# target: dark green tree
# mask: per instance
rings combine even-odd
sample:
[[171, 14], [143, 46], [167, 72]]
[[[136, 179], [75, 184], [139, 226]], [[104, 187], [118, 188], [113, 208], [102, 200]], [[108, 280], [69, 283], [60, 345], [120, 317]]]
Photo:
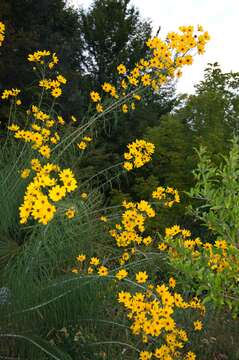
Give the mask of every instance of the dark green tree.
[[79, 26], [79, 15], [77, 11], [72, 8], [67, 6], [65, 0], [47, 0], [37, 1], [29, 0], [25, 1], [19, 0], [2, 0], [0, 3], [0, 15], [6, 26], [6, 40], [1, 48], [0, 65], [0, 92], [5, 88], [18, 87], [25, 90], [24, 93], [28, 95], [25, 100], [32, 101], [33, 84], [36, 79], [31, 65], [27, 60], [28, 54], [38, 50], [46, 49], [56, 53], [60, 60], [58, 70], [67, 77], [68, 81], [64, 95], [64, 109], [69, 110], [78, 99], [80, 95], [77, 91], [81, 66], [82, 51], [81, 38]]
[[[139, 12], [130, 2], [130, 0], [94, 0], [89, 10], [81, 10], [81, 30], [84, 47], [84, 75], [82, 79], [82, 85], [85, 89], [88, 87], [84, 104], [82, 109], [86, 109], [89, 100], [88, 95], [89, 91], [93, 89], [100, 90], [103, 82], [106, 81], [117, 84], [118, 76], [116, 68], [121, 63], [125, 64], [128, 70], [133, 69], [135, 65], [141, 58], [145, 57], [147, 50], [145, 43], [148, 38], [152, 36], [152, 29], [150, 21], [142, 19]], [[125, 114], [119, 112], [106, 122], [102, 122], [101, 128], [97, 130], [97, 137], [94, 148], [92, 149], [89, 157], [90, 161], [86, 158], [85, 169], [82, 173], [89, 174], [89, 172], [94, 173], [110, 166], [118, 161], [122, 161], [122, 155], [127, 144], [135, 139], [144, 137], [145, 129], [149, 126], [158, 125], [161, 115], [166, 113], [172, 108], [174, 101], [174, 89], [171, 85], [152, 95], [152, 91], [144, 95], [144, 102], [141, 102], [136, 111]], [[132, 195], [132, 184], [131, 177], [128, 177], [126, 181], [121, 181], [121, 188], [124, 194], [128, 193]], [[118, 193], [114, 191], [116, 197], [118, 200]]]
[[[137, 184], [134, 188], [139, 196], [142, 188], [150, 194], [150, 186], [152, 179], [157, 179], [160, 184], [164, 186], [172, 186], [181, 190], [184, 204], [188, 202], [182, 192], [189, 190], [194, 185], [195, 181], [192, 172], [196, 167], [198, 159], [195, 149], [198, 149], [202, 145], [206, 147], [214, 164], [219, 165], [222, 161], [222, 155], [228, 154], [230, 147], [232, 137], [239, 134], [239, 97], [238, 93], [239, 87], [239, 73], [223, 73], [218, 64], [209, 64], [205, 71], [205, 78], [196, 87], [195, 95], [183, 96], [177, 107], [170, 113], [162, 117], [159, 125], [148, 128], [146, 134], [146, 138], [154, 143], [156, 147], [156, 152], [152, 163], [149, 167], [150, 171], [146, 172], [142, 178], [138, 179]], [[185, 211], [180, 206], [177, 214], [178, 222], [182, 224], [189, 223], [193, 220], [185, 217]]]
[[193, 169], [196, 165], [197, 158], [194, 149], [202, 145], [206, 147], [216, 163], [221, 162], [221, 154], [227, 153], [230, 147], [230, 141], [233, 135], [238, 135], [239, 127], [239, 98], [238, 94], [239, 86], [239, 73], [223, 73], [217, 63], [213, 64], [209, 64], [205, 71], [205, 78], [197, 85], [195, 94], [182, 98], [178, 108], [169, 114], [163, 117], [159, 126], [148, 129], [146, 136], [156, 144], [158, 166], [153, 167], [158, 170], [159, 177], [163, 183], [169, 183], [182, 189], [186, 189], [192, 185], [193, 179], [191, 174]]
[[130, 5], [130, 0], [95, 0], [88, 10], [81, 10], [80, 16], [81, 18], [81, 30], [84, 46], [84, 60], [85, 72], [89, 74], [96, 83], [100, 84], [107, 80], [116, 80], [116, 66], [122, 62], [129, 68], [133, 66], [145, 53], [145, 42], [150, 36], [152, 31], [151, 22], [141, 19], [139, 12], [134, 6]]

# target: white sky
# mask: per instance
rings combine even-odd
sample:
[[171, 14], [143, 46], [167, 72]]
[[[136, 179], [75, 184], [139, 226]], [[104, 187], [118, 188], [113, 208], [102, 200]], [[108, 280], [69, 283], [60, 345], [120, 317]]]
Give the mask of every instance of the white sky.
[[[211, 63], [218, 62], [221, 66], [222, 70], [226, 72], [233, 71], [239, 71], [239, 43], [238, 39], [239, 33], [239, 0], [146, 0], [131, 0], [131, 4], [136, 6], [139, 10], [143, 18], [151, 19], [155, 32], [161, 24], [160, 36], [163, 36], [170, 31], [175, 31], [181, 25], [193, 25], [202, 24], [205, 30], [209, 31], [211, 38], [206, 48], [206, 52], [204, 55], [196, 56], [194, 65], [184, 68], [183, 77], [179, 80], [178, 87], [178, 92], [187, 92], [194, 93], [193, 85], [203, 79], [203, 72], [207, 63]], [[86, 8], [93, 2], [90, 0], [68, 0], [69, 3], [75, 6], [82, 6]]]

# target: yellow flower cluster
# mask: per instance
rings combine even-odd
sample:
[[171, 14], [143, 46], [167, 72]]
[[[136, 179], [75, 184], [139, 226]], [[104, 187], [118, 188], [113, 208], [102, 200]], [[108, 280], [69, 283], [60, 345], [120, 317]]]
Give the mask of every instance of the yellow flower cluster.
[[60, 88], [61, 84], [66, 84], [67, 80], [62, 75], [58, 75], [54, 80], [45, 78], [39, 81], [39, 86], [47, 90], [49, 90], [51, 91], [51, 95], [55, 98], [59, 97], [62, 93], [62, 89]]
[[[44, 71], [41, 71], [41, 75], [42, 79], [39, 82], [39, 87], [46, 89], [44, 90], [49, 90], [53, 98], [57, 98], [62, 94], [62, 90], [60, 86], [63, 84], [66, 84], [67, 80], [66, 81], [65, 77], [60, 74], [54, 79], [50, 79], [45, 78], [46, 68], [53, 69], [53, 68], [59, 61], [59, 60], [55, 53], [51, 53], [50, 51], [44, 50], [42, 51], [37, 51], [32, 54], [28, 54], [28, 61], [30, 62], [34, 62], [40, 65]], [[46, 63], [45, 61], [46, 58]]]
[[37, 51], [32, 54], [29, 54], [28, 57], [28, 61], [31, 62], [39, 63], [42, 65], [46, 64], [45, 63], [45, 58], [48, 59], [47, 63], [46, 63], [49, 69], [52, 69], [59, 61], [59, 60], [55, 53], [50, 54], [52, 52], [45, 50], [41, 51]]
[[[173, 294], [165, 284], [159, 285], [148, 284], [143, 291], [132, 293], [125, 291], [118, 292], [118, 302], [124, 306], [132, 323], [130, 329], [135, 336], [140, 336], [144, 344], [150, 342], [154, 344], [154, 348], [149, 351], [141, 351], [139, 357], [141, 360], [154, 358], [163, 360], [188, 359], [196, 359], [195, 353], [191, 352], [182, 357], [182, 350], [187, 342], [189, 341], [187, 332], [182, 328], [177, 325], [174, 316], [178, 309], [184, 310], [189, 309], [197, 310], [204, 316], [205, 308], [196, 297], [187, 303], [180, 294], [175, 292]], [[148, 278], [146, 272], [136, 274], [139, 283], [145, 283]], [[202, 322], [198, 320], [194, 322], [194, 329], [198, 331], [202, 328]]]
[[110, 230], [110, 234], [116, 241], [118, 247], [128, 247], [133, 243], [134, 245], [138, 244], [143, 244], [147, 246], [153, 242], [151, 236], [143, 237], [142, 233], [144, 232], [145, 228], [145, 222], [148, 217], [150, 218], [155, 216], [155, 212], [147, 201], [142, 200], [137, 203], [123, 201], [123, 207], [126, 209], [122, 215], [122, 219], [120, 224], [116, 224], [114, 229]]
[[5, 27], [4, 22], [3, 24], [0, 20], [0, 46], [2, 46], [2, 42], [4, 41], [5, 37]]
[[[100, 276], [108, 276], [109, 274], [109, 268], [104, 265], [102, 265], [102, 263], [98, 257], [92, 257], [87, 259], [87, 256], [84, 254], [80, 254], [76, 257], [77, 263], [77, 265], [73, 268], [72, 268], [71, 272], [78, 274], [79, 273], [84, 273], [84, 272], [90, 275], [92, 274], [96, 274]], [[111, 275], [111, 277], [115, 276], [115, 280], [121, 281], [127, 277], [128, 275], [128, 271], [124, 269], [120, 269], [114, 274], [116, 275]]]
[[[36, 173], [26, 190], [23, 203], [20, 207], [20, 221], [23, 225], [31, 218], [45, 225], [49, 223], [53, 218], [57, 210], [55, 203], [65, 198], [66, 196], [77, 188], [77, 182], [71, 170], [67, 169], [62, 170], [56, 165], [49, 163], [43, 166], [38, 159], [32, 159], [31, 163], [31, 167]], [[60, 115], [55, 120], [52, 115], [45, 112], [38, 106], [33, 105], [26, 112], [27, 116], [30, 121], [30, 130], [21, 129], [17, 124], [13, 123], [7, 128], [13, 132], [16, 139], [20, 139], [32, 145], [32, 149], [36, 151], [44, 158], [49, 159], [51, 155], [51, 146], [55, 145], [60, 141], [60, 137], [57, 131], [57, 126], [66, 124], [64, 120]], [[46, 73], [47, 68], [51, 69], [58, 63], [58, 59], [54, 53], [45, 50], [39, 51], [29, 55], [28, 60], [31, 62], [36, 62], [41, 68], [41, 74]], [[58, 74], [54, 80], [43, 77], [39, 82], [39, 87], [51, 91], [52, 97], [58, 97], [61, 93], [61, 84], [65, 84], [66, 80], [62, 75]], [[2, 99], [6, 99], [10, 96], [16, 97], [21, 90], [15, 89], [10, 90], [5, 90], [2, 95]], [[65, 216], [70, 219], [75, 216], [76, 210], [72, 207], [65, 210]], [[31, 169], [23, 169], [20, 176], [25, 180], [31, 173]], [[84, 140], [89, 142], [91, 138], [85, 136]]]
[[170, 228], [165, 228], [165, 237], [164, 241], [158, 245], [158, 248], [163, 251], [167, 249], [175, 259], [181, 259], [185, 258], [189, 259], [190, 254], [193, 262], [200, 262], [201, 260], [213, 271], [219, 273], [223, 272], [225, 269], [228, 273], [230, 272], [235, 274], [235, 270], [239, 263], [239, 250], [236, 246], [232, 245], [229, 246], [226, 240], [216, 240], [214, 244], [208, 243], [209, 242], [203, 243], [200, 238], [190, 239], [191, 235], [190, 231], [185, 229], [181, 229], [178, 225], [175, 225]]
[[239, 249], [234, 245], [229, 246], [225, 240], [216, 240], [214, 244], [206, 243], [200, 245], [203, 250], [199, 247], [198, 251], [202, 254], [200, 255], [207, 259], [207, 265], [215, 272], [219, 273], [224, 271], [231, 272], [232, 277], [234, 273], [235, 280], [237, 277], [235, 270], [238, 269], [239, 263]]
[[16, 102], [19, 102], [19, 100], [17, 100], [17, 97], [21, 91], [18, 89], [11, 88], [13, 89], [9, 90], [5, 89], [2, 94], [1, 97], [4, 100], [8, 100], [10, 96], [11, 97], [12, 97], [16, 99]]
[[32, 180], [27, 187], [24, 198], [24, 202], [20, 207], [20, 223], [25, 224], [30, 217], [45, 225], [52, 220], [57, 209], [56, 208], [55, 204], [64, 198], [67, 194], [73, 192], [77, 187], [77, 182], [71, 170], [69, 169], [60, 170], [59, 166], [49, 163], [43, 166], [42, 167], [38, 159], [31, 159], [32, 170], [36, 172], [36, 173]]
[[15, 133], [14, 136], [16, 139], [20, 139], [27, 143], [31, 143], [34, 150], [37, 150], [40, 155], [48, 159], [50, 158], [51, 152], [51, 146], [58, 143], [61, 138], [56, 130], [57, 122], [53, 119], [47, 114], [34, 105], [32, 105], [31, 109], [27, 111], [28, 116], [32, 118], [31, 130], [24, 130], [20, 129], [18, 125], [12, 124], [7, 128]]
[[[88, 275], [95, 273], [102, 277], [106, 276], [110, 273], [107, 267], [103, 265], [98, 257], [92, 257], [88, 259], [86, 255], [85, 254], [81, 254], [76, 257], [76, 258], [78, 265], [70, 271], [76, 274], [86, 271]], [[123, 274], [120, 275], [123, 276]]]
[[116, 87], [112, 85], [109, 83], [105, 82], [102, 86], [102, 88], [105, 93], [109, 93], [113, 98], [118, 99], [119, 97], [119, 95], [117, 93]]
[[[160, 186], [154, 191], [153, 190], [152, 196], [154, 199], [163, 200], [166, 207], [171, 207], [175, 204], [173, 203], [179, 203], [180, 201], [180, 199], [179, 194], [177, 190], [170, 187], [165, 188]], [[168, 196], [170, 196], [170, 199], [168, 199]]]
[[88, 136], [84, 136], [81, 142], [77, 144], [77, 147], [81, 150], [85, 150], [90, 142], [92, 141], [92, 138]]
[[[238, 314], [238, 286], [239, 250], [237, 244], [231, 244], [229, 241], [218, 239], [213, 243], [208, 242], [204, 243], [198, 238], [192, 239], [190, 231], [181, 228], [177, 224], [165, 230], [165, 237], [160, 236], [162, 241], [158, 246], [159, 250], [168, 252], [168, 259], [175, 270], [179, 273], [185, 273], [187, 279], [201, 285], [197, 291], [202, 292], [202, 289], [207, 292], [206, 298], [214, 302], [218, 306], [225, 306], [229, 308], [233, 315]], [[195, 324], [195, 329], [200, 328], [200, 324]]]
[[132, 170], [133, 168], [137, 168], [141, 167], [146, 163], [150, 161], [152, 157], [151, 157], [154, 152], [155, 148], [154, 144], [147, 142], [144, 140], [137, 140], [127, 145], [127, 147], [129, 151], [123, 154], [126, 161], [124, 162], [123, 167], [128, 171]]
[[[149, 87], [154, 91], [158, 90], [160, 86], [164, 84], [169, 80], [175, 77], [180, 77], [182, 74], [181, 68], [185, 65], [191, 65], [193, 61], [192, 51], [196, 50], [198, 54], [203, 54], [205, 50], [205, 46], [210, 38], [208, 32], [204, 32], [201, 25], [196, 29], [192, 26], [183, 26], [179, 28], [179, 32], [170, 32], [167, 36], [165, 40], [156, 37], [148, 40], [146, 43], [149, 49], [148, 55], [144, 59], [140, 59], [136, 65], [131, 71], [127, 70], [124, 64], [118, 65], [117, 70], [120, 77], [120, 88], [118, 89], [112, 84], [105, 82], [102, 86], [103, 91], [114, 99], [122, 99], [121, 108], [122, 112], [127, 113], [130, 109], [135, 110], [135, 103], [131, 101], [135, 95], [135, 100], [140, 100], [141, 97], [133, 92], [142, 91], [142, 88]], [[96, 105], [96, 109], [99, 113], [103, 111], [103, 106], [101, 102], [102, 97], [99, 92], [93, 91], [89, 94], [91, 99]]]
[[192, 248], [192, 244], [196, 244], [194, 245], [196, 246], [202, 243], [201, 242], [199, 238], [197, 238], [194, 240], [187, 239], [192, 235], [190, 231], [186, 229], [181, 229], [179, 225], [174, 225], [170, 228], [166, 228], [165, 231], [165, 237], [164, 241], [158, 244], [158, 249], [164, 252], [167, 248], [171, 255], [175, 257], [177, 256], [177, 253], [173, 245], [171, 248], [170, 244], [174, 242], [175, 236], [177, 236], [178, 235], [181, 240], [182, 237], [182, 241], [180, 240], [180, 246], [184, 245], [182, 246], [185, 248]]
[[185, 238], [186, 238], [191, 236], [191, 232], [189, 230], [185, 229], [181, 229], [180, 226], [176, 225], [174, 225], [170, 228], [166, 228], [165, 230], [165, 234], [166, 238], [171, 238], [176, 235], [180, 233], [184, 239]]

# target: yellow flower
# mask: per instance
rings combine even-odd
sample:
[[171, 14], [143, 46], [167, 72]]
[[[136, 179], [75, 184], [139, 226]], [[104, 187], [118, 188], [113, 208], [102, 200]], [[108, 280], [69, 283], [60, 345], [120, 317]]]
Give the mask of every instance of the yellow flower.
[[15, 124], [10, 124], [12, 125], [8, 126], [8, 128], [10, 131], [14, 131], [14, 132], [19, 130], [19, 126]]
[[167, 245], [165, 243], [161, 243], [158, 245], [158, 249], [162, 251], [165, 251], [167, 249]]
[[137, 273], [136, 276], [136, 281], [141, 284], [141, 283], [145, 283], [147, 281], [148, 277], [147, 273], [145, 272], [147, 271], [141, 272], [141, 271]]
[[92, 274], [94, 270], [92, 267], [88, 267], [87, 272], [89, 273], [87, 274]]
[[126, 69], [125, 65], [121, 64], [117, 66], [117, 70], [119, 74], [125, 74], [126, 73]]
[[37, 172], [40, 171], [41, 168], [41, 164], [39, 160], [37, 159], [33, 159], [31, 160], [31, 164], [32, 170], [33, 170]]
[[66, 124], [65, 123], [64, 118], [63, 120], [62, 116], [58, 116], [57, 118], [59, 123], [62, 125]]
[[182, 72], [181, 70], [177, 70], [175, 74], [177, 78], [181, 78], [183, 73]]
[[203, 248], [207, 250], [213, 249], [212, 248], [212, 244], [211, 244], [207, 242], [203, 244]]
[[107, 222], [108, 220], [106, 216], [101, 216], [100, 219], [102, 222]]
[[176, 225], [175, 225], [170, 228], [166, 228], [165, 231], [165, 236], [168, 238], [172, 237], [176, 235], [181, 232], [180, 226]]
[[88, 198], [88, 194], [84, 192], [85, 193], [83, 193], [80, 195], [82, 199], [87, 199]]
[[122, 258], [124, 261], [128, 261], [130, 257], [129, 253], [127, 252], [126, 252], [122, 254]]
[[52, 188], [49, 192], [49, 196], [51, 200], [56, 202], [60, 200], [64, 197], [65, 197], [66, 193], [66, 189], [64, 187], [57, 185], [56, 186]]
[[90, 94], [91, 100], [94, 102], [98, 102], [102, 99], [101, 98], [98, 92], [92, 91]]
[[48, 90], [51, 89], [51, 82], [47, 79], [43, 79], [39, 81], [39, 87], [42, 87]]
[[[121, 86], [124, 90], [127, 89], [127, 84], [125, 80], [122, 80], [121, 82]], [[123, 95], [125, 96], [125, 92]]]
[[203, 326], [201, 321], [199, 320], [198, 320], [193, 323], [194, 325], [194, 329], [195, 331], [199, 331], [203, 329], [202, 328]]
[[52, 56], [52, 60], [54, 64], [57, 64], [59, 60], [55, 53], [53, 53]]
[[172, 277], [170, 277], [169, 281], [169, 285], [171, 288], [175, 288], [176, 284], [176, 280]]
[[98, 103], [96, 106], [96, 110], [98, 113], [102, 113], [103, 111], [103, 106], [102, 105]]
[[125, 103], [123, 106], [122, 104], [122, 111], [123, 113], [127, 113], [128, 111], [128, 107]]
[[92, 138], [88, 136], [84, 136], [83, 139], [83, 141], [90, 142], [92, 141]]
[[90, 260], [90, 264], [95, 266], [99, 265], [100, 261], [97, 257], [92, 257]]
[[83, 262], [86, 260], [86, 255], [82, 254], [78, 255], [76, 259], [78, 260], [76, 261]]
[[146, 74], [142, 76], [141, 80], [144, 86], [146, 86], [150, 85], [151, 81], [150, 76], [149, 74]]
[[150, 360], [152, 357], [152, 353], [147, 351], [141, 351], [140, 354], [139, 359], [142, 360]]
[[87, 146], [87, 144], [83, 141], [82, 141], [78, 144], [77, 145], [80, 150], [85, 150]]
[[133, 97], [135, 100], [140, 101], [141, 97], [140, 95], [134, 94]]
[[189, 65], [191, 65], [193, 63], [193, 59], [191, 55], [188, 55], [184, 57], [184, 64]]
[[186, 238], [191, 236], [191, 234], [190, 230], [184, 229], [182, 231], [182, 235], [185, 239]]
[[28, 57], [28, 61], [31, 62], [40, 62], [41, 64], [41, 60], [42, 58], [50, 56], [50, 51], [42, 50], [44, 51], [37, 51], [32, 54], [29, 54]]
[[30, 175], [30, 169], [24, 169], [21, 173], [21, 177], [25, 179], [26, 178]]
[[[170, 351], [170, 350], [166, 345], [163, 345], [159, 348], [157, 348], [156, 347], [155, 352], [154, 354], [157, 359], [162, 359], [166, 357], [164, 356], [168, 356], [168, 355]], [[169, 358], [170, 360], [172, 359], [170, 358]]]
[[2, 42], [4, 41], [5, 37], [5, 27], [4, 23], [0, 22], [0, 46], [2, 46]]
[[75, 210], [71, 208], [72, 209], [68, 209], [65, 213], [65, 215], [68, 216], [66, 217], [70, 219], [74, 217], [75, 215]]
[[106, 82], [102, 85], [102, 89], [106, 92], [110, 92], [112, 88], [111, 84], [110, 83], [106, 83]]
[[[55, 206], [47, 202], [45, 206], [42, 206], [41, 210], [37, 216], [35, 212], [35, 219], [38, 219], [39, 221], [39, 223], [41, 223], [45, 225], [49, 223], [49, 221], [51, 221], [54, 216], [54, 214], [56, 211], [56, 210]], [[35, 210], [39, 206], [40, 208], [40, 203], [38, 202], [36, 202]]]
[[124, 269], [122, 269], [118, 271], [115, 276], [118, 280], [121, 280], [125, 278], [126, 276], [127, 278], [128, 272]]
[[131, 294], [128, 292], [120, 291], [122, 292], [118, 293], [118, 302], [121, 303], [128, 304], [131, 297]]
[[148, 246], [152, 243], [153, 239], [152, 240], [151, 236], [147, 236], [147, 237], [143, 239], [143, 241], [144, 245]]
[[224, 240], [216, 240], [214, 245], [216, 248], [226, 250], [227, 248], [227, 242]]
[[59, 176], [62, 181], [64, 185], [64, 186], [68, 192], [70, 192], [74, 191], [77, 187], [77, 182], [74, 177], [73, 172], [69, 169], [63, 169], [59, 174]]
[[189, 351], [184, 358], [184, 360], [196, 360], [196, 356], [193, 352]]
[[99, 276], [107, 276], [108, 274], [108, 269], [104, 266], [100, 266], [100, 269], [99, 267], [98, 272]]
[[133, 164], [132, 163], [127, 161], [128, 162], [124, 162], [123, 167], [128, 171], [132, 170], [133, 168]]
[[63, 83], [61, 84], [66, 84], [67, 81], [66, 78], [61, 75], [58, 75], [57, 78], [58, 82]]
[[55, 88], [53, 89], [52, 89], [51, 93], [53, 97], [57, 98], [58, 97], [62, 94], [62, 90], [59, 88]]
[[51, 151], [49, 147], [50, 146], [45, 145], [43, 146], [41, 146], [39, 150], [39, 153], [43, 156], [47, 158], [51, 157], [50, 156]]

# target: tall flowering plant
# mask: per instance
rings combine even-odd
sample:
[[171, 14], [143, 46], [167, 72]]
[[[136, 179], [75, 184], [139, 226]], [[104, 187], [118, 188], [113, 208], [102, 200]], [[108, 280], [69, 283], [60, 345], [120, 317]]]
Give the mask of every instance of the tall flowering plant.
[[[193, 53], [203, 54], [210, 35], [199, 26], [195, 30], [193, 26], [181, 26], [178, 32], [170, 32], [164, 40], [156, 37], [147, 41], [147, 52], [145, 58], [140, 59], [133, 69], [127, 69], [124, 64], [119, 64], [116, 70], [119, 76], [116, 84], [105, 82], [99, 90], [92, 90], [89, 95], [91, 101], [95, 108], [95, 113], [81, 125], [64, 132], [64, 127], [68, 126], [69, 120], [77, 125], [77, 120], [73, 114], [66, 120], [56, 111], [57, 103], [68, 80], [56, 71], [59, 61], [57, 55], [48, 50], [39, 50], [28, 56], [28, 61], [32, 64], [39, 78], [38, 83], [40, 94], [38, 102], [28, 105], [22, 104], [21, 89], [4, 89], [1, 94], [2, 101], [10, 101], [10, 111], [8, 129], [16, 140], [24, 142], [24, 146], [29, 147], [32, 155], [24, 168], [20, 169], [20, 179], [26, 183], [25, 193], [19, 208], [20, 225], [24, 227], [28, 224], [39, 226], [44, 230], [63, 217], [70, 219], [77, 218], [79, 209], [75, 203], [72, 195], [78, 192], [82, 200], [87, 201], [90, 194], [81, 189], [81, 183], [70, 164], [66, 167], [62, 165], [65, 151], [72, 147], [79, 152], [79, 157], [93, 141], [92, 130], [100, 119], [115, 110], [125, 113], [135, 110], [147, 89], [155, 93], [164, 84], [182, 75], [182, 68], [193, 63]], [[76, 265], [71, 269], [73, 278], [67, 279], [66, 282], [85, 279], [108, 279], [116, 284], [117, 290], [116, 298], [120, 309], [125, 311], [132, 335], [140, 339], [138, 347], [133, 347], [139, 359], [144, 360], [155, 358], [168, 360], [173, 359], [191, 360], [197, 358], [194, 353], [185, 349], [185, 345], [188, 341], [188, 333], [176, 320], [177, 311], [191, 310], [198, 311], [200, 316], [204, 316], [205, 308], [197, 297], [188, 300], [174, 290], [176, 283], [175, 279], [169, 275], [167, 283], [155, 280], [155, 273], [150, 274], [143, 268], [135, 273], [134, 267], [136, 257], [143, 255], [141, 250], [153, 245], [155, 240], [147, 231], [147, 219], [155, 217], [156, 212], [149, 202], [143, 200], [136, 203], [123, 201], [122, 220], [109, 229], [113, 248], [119, 250], [120, 256], [115, 256], [113, 260], [106, 257], [102, 260], [97, 256], [89, 257], [81, 252], [76, 258]], [[137, 139], [128, 145], [119, 167], [123, 173], [141, 167], [150, 161], [155, 149], [154, 145], [142, 139]], [[169, 207], [180, 201], [178, 192], [174, 189], [158, 187], [153, 193], [153, 198]], [[201, 330], [203, 323], [196, 317], [193, 324], [195, 331]], [[5, 26], [0, 22], [0, 46], [4, 39]], [[17, 120], [19, 112], [23, 112], [26, 120], [24, 124]], [[105, 213], [98, 218], [107, 226], [108, 219]], [[37, 310], [45, 306], [44, 303], [37, 306]], [[124, 291], [125, 286], [129, 286], [128, 291]]]

